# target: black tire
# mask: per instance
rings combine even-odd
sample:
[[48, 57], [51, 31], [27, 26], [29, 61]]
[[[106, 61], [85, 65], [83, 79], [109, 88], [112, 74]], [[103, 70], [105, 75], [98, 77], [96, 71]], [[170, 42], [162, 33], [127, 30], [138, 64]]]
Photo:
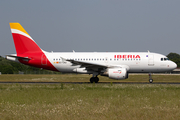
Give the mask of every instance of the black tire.
[[94, 83], [92, 82], [98, 83], [99, 79], [98, 77], [91, 77], [90, 79], [90, 83]]
[[95, 83], [98, 83], [99, 79], [98, 77], [95, 77], [94, 80]]
[[94, 81], [94, 77], [91, 77], [90, 79], [90, 83], [93, 83]]

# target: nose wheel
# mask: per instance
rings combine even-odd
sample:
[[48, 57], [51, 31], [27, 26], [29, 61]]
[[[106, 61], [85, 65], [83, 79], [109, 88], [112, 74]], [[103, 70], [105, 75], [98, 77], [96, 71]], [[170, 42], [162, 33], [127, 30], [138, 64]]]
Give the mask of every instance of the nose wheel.
[[149, 79], [149, 83], [153, 83], [153, 79]]
[[149, 73], [149, 83], [153, 83], [153, 79], [152, 78], [151, 73]]

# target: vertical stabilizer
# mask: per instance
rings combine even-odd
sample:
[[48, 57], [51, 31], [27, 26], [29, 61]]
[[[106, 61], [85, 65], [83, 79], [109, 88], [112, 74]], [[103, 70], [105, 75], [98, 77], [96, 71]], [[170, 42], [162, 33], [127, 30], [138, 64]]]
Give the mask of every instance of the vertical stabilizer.
[[10, 26], [14, 42], [16, 50], [17, 56], [25, 53], [38, 52], [42, 52], [41, 48], [39, 47], [31, 37], [19, 23], [10, 23]]

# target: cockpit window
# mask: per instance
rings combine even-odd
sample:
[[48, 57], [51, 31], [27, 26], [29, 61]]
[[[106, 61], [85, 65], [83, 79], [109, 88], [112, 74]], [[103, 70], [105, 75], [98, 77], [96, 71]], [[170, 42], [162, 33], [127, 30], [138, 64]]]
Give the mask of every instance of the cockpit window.
[[168, 61], [170, 59], [166, 58], [161, 58], [161, 61]]

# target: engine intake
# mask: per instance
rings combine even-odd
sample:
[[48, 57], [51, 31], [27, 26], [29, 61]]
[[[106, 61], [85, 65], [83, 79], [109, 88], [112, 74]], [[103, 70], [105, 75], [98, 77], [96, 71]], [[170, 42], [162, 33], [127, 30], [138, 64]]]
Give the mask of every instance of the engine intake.
[[109, 78], [114, 79], [119, 79], [117, 80], [123, 79], [127, 79], [128, 77], [128, 73], [126, 69], [127, 68], [111, 68], [113, 69], [108, 69], [108, 74]]

